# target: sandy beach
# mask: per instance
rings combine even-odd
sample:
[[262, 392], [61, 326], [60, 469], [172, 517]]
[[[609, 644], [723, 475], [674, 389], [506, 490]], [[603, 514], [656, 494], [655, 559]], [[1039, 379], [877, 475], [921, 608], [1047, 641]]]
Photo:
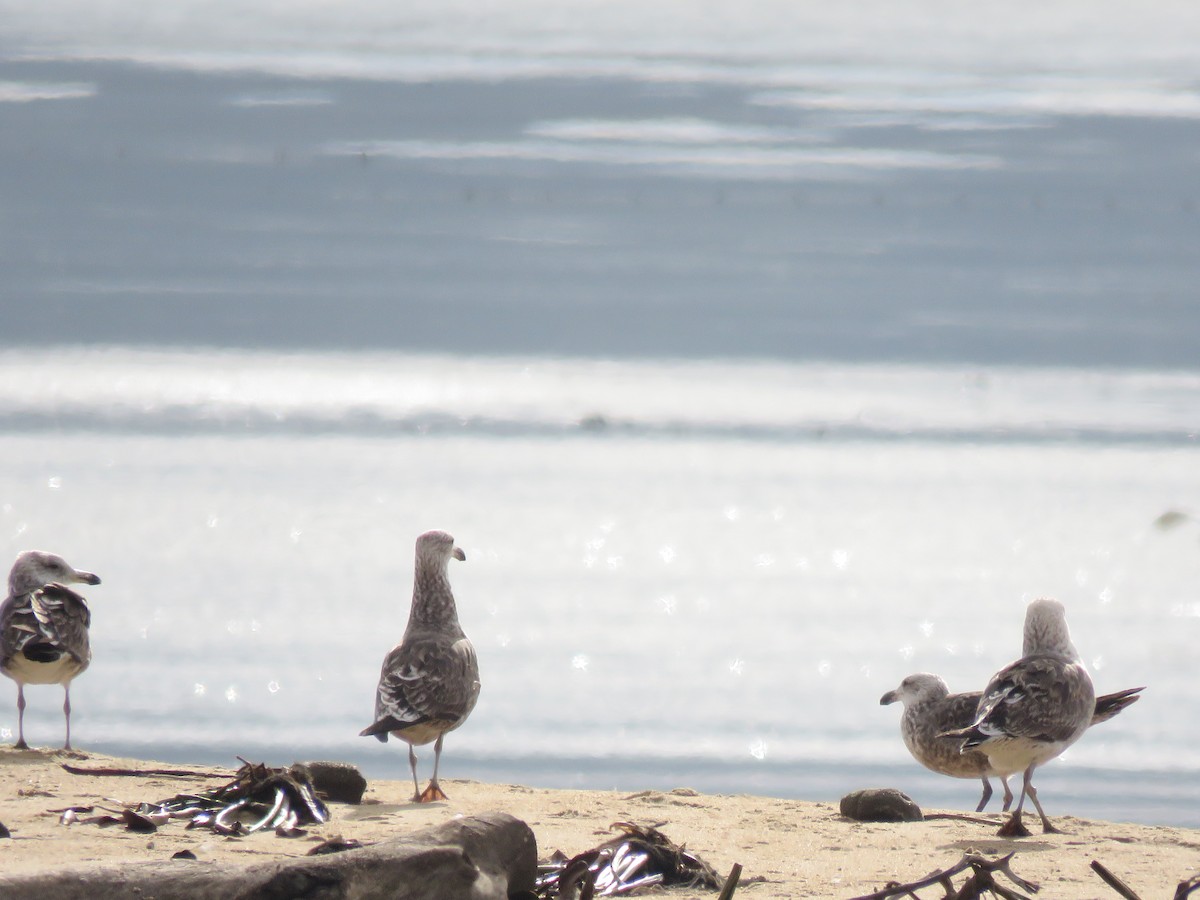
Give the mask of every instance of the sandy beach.
[[[1144, 897], [1167, 897], [1178, 883], [1200, 870], [1200, 832], [1187, 829], [1104, 822], [1057, 815], [1053, 818], [1065, 833], [1014, 840], [997, 839], [994, 826], [961, 819], [934, 819], [914, 824], [855, 823], [839, 815], [837, 798], [818, 803], [750, 796], [702, 795], [684, 786], [671, 791], [624, 792], [551, 790], [464, 781], [445, 781], [450, 801], [420, 806], [408, 802], [412, 789], [408, 781], [370, 782], [362, 805], [331, 804], [332, 821], [300, 838], [284, 839], [270, 833], [225, 839], [172, 822], [150, 835], [84, 824], [60, 825], [57, 809], [78, 804], [112, 808], [218, 786], [221, 778], [149, 776], [94, 776], [67, 773], [62, 766], [152, 769], [163, 764], [95, 755], [68, 755], [44, 751], [19, 752], [5, 748], [0, 754], [0, 818], [12, 838], [0, 841], [0, 869], [8, 876], [89, 864], [166, 859], [187, 848], [199, 858], [255, 862], [305, 854], [315, 843], [335, 835], [369, 842], [436, 825], [456, 816], [500, 810], [525, 820], [536, 833], [540, 860], [558, 849], [571, 856], [604, 842], [610, 824], [619, 820], [659, 825], [668, 836], [708, 861], [723, 876], [737, 862], [745, 869], [736, 896], [749, 898], [852, 897], [876, 891], [892, 880], [908, 882], [955, 863], [970, 848], [990, 858], [1017, 851], [1012, 870], [1041, 886], [1041, 897], [1082, 898], [1116, 896], [1088, 866], [1097, 859]], [[697, 892], [679, 891], [678, 896], [700, 896]]]

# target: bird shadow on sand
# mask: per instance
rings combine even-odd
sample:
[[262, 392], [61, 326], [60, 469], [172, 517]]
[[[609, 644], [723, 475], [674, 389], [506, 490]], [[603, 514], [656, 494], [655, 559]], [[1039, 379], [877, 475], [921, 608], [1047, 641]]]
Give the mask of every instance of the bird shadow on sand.
[[0, 765], [34, 765], [50, 762], [65, 760], [82, 760], [90, 758], [88, 754], [77, 750], [52, 749], [40, 748], [17, 749], [11, 746], [0, 747]]
[[402, 813], [422, 809], [432, 809], [445, 808], [449, 806], [447, 802], [419, 803], [415, 802], [397, 803], [373, 801], [363, 801], [360, 807], [353, 809], [347, 809], [341, 813], [342, 817], [351, 820], [382, 820], [393, 814]]
[[986, 855], [994, 854], [1001, 855], [1015, 851], [1046, 851], [1055, 849], [1056, 845], [1047, 841], [1043, 841], [1020, 839], [996, 839], [970, 840], [964, 839], [943, 844], [939, 849], [954, 849]]

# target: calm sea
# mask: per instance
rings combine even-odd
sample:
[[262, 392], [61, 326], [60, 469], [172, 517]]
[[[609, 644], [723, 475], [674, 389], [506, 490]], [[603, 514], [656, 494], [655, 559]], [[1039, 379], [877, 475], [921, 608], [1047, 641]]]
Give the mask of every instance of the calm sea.
[[[975, 4], [957, 11], [926, 1], [817, 8], [814, 4], [524, 3], [306, 6], [282, 14], [258, 3], [182, 4], [151, 18], [133, 4], [0, 5], [0, 559], [32, 546], [55, 550], [105, 580], [92, 589], [94, 664], [73, 690], [78, 745], [178, 761], [349, 759], [374, 776], [408, 777], [404, 752], [356, 736], [370, 720], [379, 662], [405, 627], [415, 535], [434, 526], [454, 533], [468, 558], [451, 570], [464, 625], [480, 652], [484, 694], [469, 722], [446, 741], [445, 776], [627, 789], [680, 786], [831, 800], [856, 787], [892, 784], [926, 805], [973, 807], [976, 784], [930, 776], [909, 759], [883, 695], [911, 671], [938, 671], [958, 690], [976, 689], [1019, 652], [1024, 604], [1042, 594], [1065, 601], [1075, 640], [1102, 691], [1147, 685], [1143, 700], [1089, 735], [1038, 777], [1047, 811], [1200, 827], [1200, 714], [1193, 663], [1200, 634], [1200, 520], [1155, 527], [1163, 512], [1200, 510], [1200, 256], [1194, 151], [1200, 120], [1193, 6], [1161, 2], [1129, 12], [1116, 4]], [[27, 735], [42, 746], [61, 740], [61, 692], [31, 688]], [[0, 687], [0, 736], [15, 731], [14, 690]]]
[[[1191, 659], [1200, 628], [1200, 521], [1158, 531], [1154, 519], [1200, 494], [1200, 455], [1189, 422], [1200, 374], [755, 363], [626, 363], [378, 354], [266, 354], [79, 350], [62, 359], [22, 350], [0, 354], [3, 548], [52, 547], [105, 578], [92, 596], [96, 663], [76, 687], [77, 733], [85, 746], [179, 758], [330, 756], [360, 761], [374, 774], [404, 775], [403, 753], [355, 737], [371, 716], [377, 665], [405, 625], [414, 535], [433, 526], [452, 531], [468, 555], [452, 572], [465, 627], [479, 648], [485, 693], [469, 724], [448, 741], [447, 774], [623, 788], [680, 782], [717, 790], [824, 796], [882, 780], [967, 806], [976, 788], [924, 778], [899, 744], [896, 710], [877, 701], [909, 671], [939, 671], [958, 689], [976, 688], [1018, 652], [1024, 603], [1046, 593], [1067, 603], [1074, 635], [1104, 691], [1147, 684], [1144, 700], [1090, 735], [1042, 778], [1048, 803], [1061, 783], [1082, 795], [1052, 808], [1191, 823], [1200, 736]], [[59, 692], [35, 690], [27, 727], [43, 743], [60, 737]], [[1111, 784], [1156, 784], [1174, 770], [1183, 781], [1150, 793]]]

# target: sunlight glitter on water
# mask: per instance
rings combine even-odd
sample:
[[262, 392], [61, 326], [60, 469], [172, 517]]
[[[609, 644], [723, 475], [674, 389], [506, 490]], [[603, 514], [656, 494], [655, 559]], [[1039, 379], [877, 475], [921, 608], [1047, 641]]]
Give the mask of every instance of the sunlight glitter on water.
[[[49, 546], [103, 574], [104, 583], [91, 589], [94, 663], [72, 690], [81, 741], [131, 741], [147, 716], [201, 748], [227, 748], [252, 738], [279, 753], [310, 745], [344, 757], [374, 759], [355, 736], [370, 717], [380, 660], [403, 632], [411, 583], [412, 540], [430, 526], [451, 529], [468, 556], [450, 572], [464, 625], [479, 653], [484, 685], [478, 707], [447, 747], [459, 760], [526, 759], [531, 780], [553, 758], [621, 758], [636, 782], [641, 758], [735, 768], [739, 759], [758, 765], [763, 790], [785, 790], [797, 766], [904, 765], [894, 712], [879, 709], [878, 697], [911, 671], [937, 671], [957, 690], [977, 689], [1018, 651], [1024, 605], [1031, 596], [1056, 593], [1068, 606], [1073, 636], [1104, 692], [1148, 683], [1145, 699], [1073, 748], [1072, 767], [1199, 770], [1197, 717], [1178, 717], [1170, 734], [1159, 727], [1163, 709], [1191, 709], [1200, 565], [1194, 522], [1163, 531], [1153, 521], [1200, 493], [1197, 448], [1168, 441], [991, 441], [985, 426], [967, 440], [713, 437], [706, 434], [367, 434], [334, 428], [308, 433], [94, 430], [0, 433], [7, 474], [2, 502], [8, 556], [29, 546]], [[1116, 401], [1062, 414], [1141, 423], [1147, 413], [1123, 406], [1123, 387], [1152, 378], [1100, 375]], [[56, 733], [60, 703], [46, 703], [38, 690], [25, 724], [36, 733]], [[687, 390], [697, 368], [635, 366], [631, 371]], [[749, 383], [762, 369], [717, 368]], [[0, 727], [15, 727], [13, 705], [0, 704]], [[529, 733], [554, 734], [553, 745], [529, 746]], [[341, 378], [338, 359], [314, 380]], [[913, 400], [913, 408], [938, 405], [941, 393]], [[914, 371], [908, 386], [938, 381]], [[637, 391], [618, 398], [634, 408]]]

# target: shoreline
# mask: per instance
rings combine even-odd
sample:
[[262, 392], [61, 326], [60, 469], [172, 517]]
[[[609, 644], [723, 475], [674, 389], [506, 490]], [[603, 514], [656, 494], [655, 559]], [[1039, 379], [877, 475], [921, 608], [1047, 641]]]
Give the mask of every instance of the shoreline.
[[[1065, 834], [1038, 834], [1022, 840], [1003, 840], [975, 817], [936, 819], [912, 823], [862, 823], [840, 816], [836, 802], [815, 802], [742, 795], [706, 795], [684, 787], [633, 792], [549, 789], [456, 780], [445, 781], [449, 801], [419, 806], [410, 803], [411, 782], [383, 780], [369, 782], [362, 805], [330, 803], [331, 820], [299, 838], [283, 839], [269, 832], [228, 839], [171, 822], [150, 835], [84, 824], [60, 825], [56, 808], [96, 804], [113, 808], [221, 785], [222, 779], [155, 775], [103, 776], [69, 774], [61, 765], [146, 769], [162, 767], [150, 760], [3, 748], [0, 753], [0, 819], [11, 832], [11, 839], [0, 840], [0, 870], [8, 877], [96, 864], [168, 859], [185, 848], [201, 859], [258, 862], [303, 856], [316, 842], [338, 836], [368, 843], [439, 825], [453, 818], [500, 811], [524, 820], [536, 834], [540, 861], [559, 850], [570, 857], [606, 841], [612, 822], [627, 821], [656, 826], [725, 875], [735, 863], [744, 867], [738, 898], [852, 897], [877, 891], [890, 881], [909, 882], [953, 865], [970, 849], [992, 859], [1014, 851], [1013, 872], [1042, 886], [1042, 896], [1067, 899], [1116, 896], [1089, 867], [1096, 859], [1144, 897], [1166, 896], [1178, 883], [1200, 871], [1200, 830], [1091, 820], [1062, 815], [1052, 818]], [[674, 891], [673, 896], [710, 896], [710, 892]], [[197, 766], [196, 771], [223, 771], [217, 767]], [[1000, 824], [999, 814], [980, 817]]]

